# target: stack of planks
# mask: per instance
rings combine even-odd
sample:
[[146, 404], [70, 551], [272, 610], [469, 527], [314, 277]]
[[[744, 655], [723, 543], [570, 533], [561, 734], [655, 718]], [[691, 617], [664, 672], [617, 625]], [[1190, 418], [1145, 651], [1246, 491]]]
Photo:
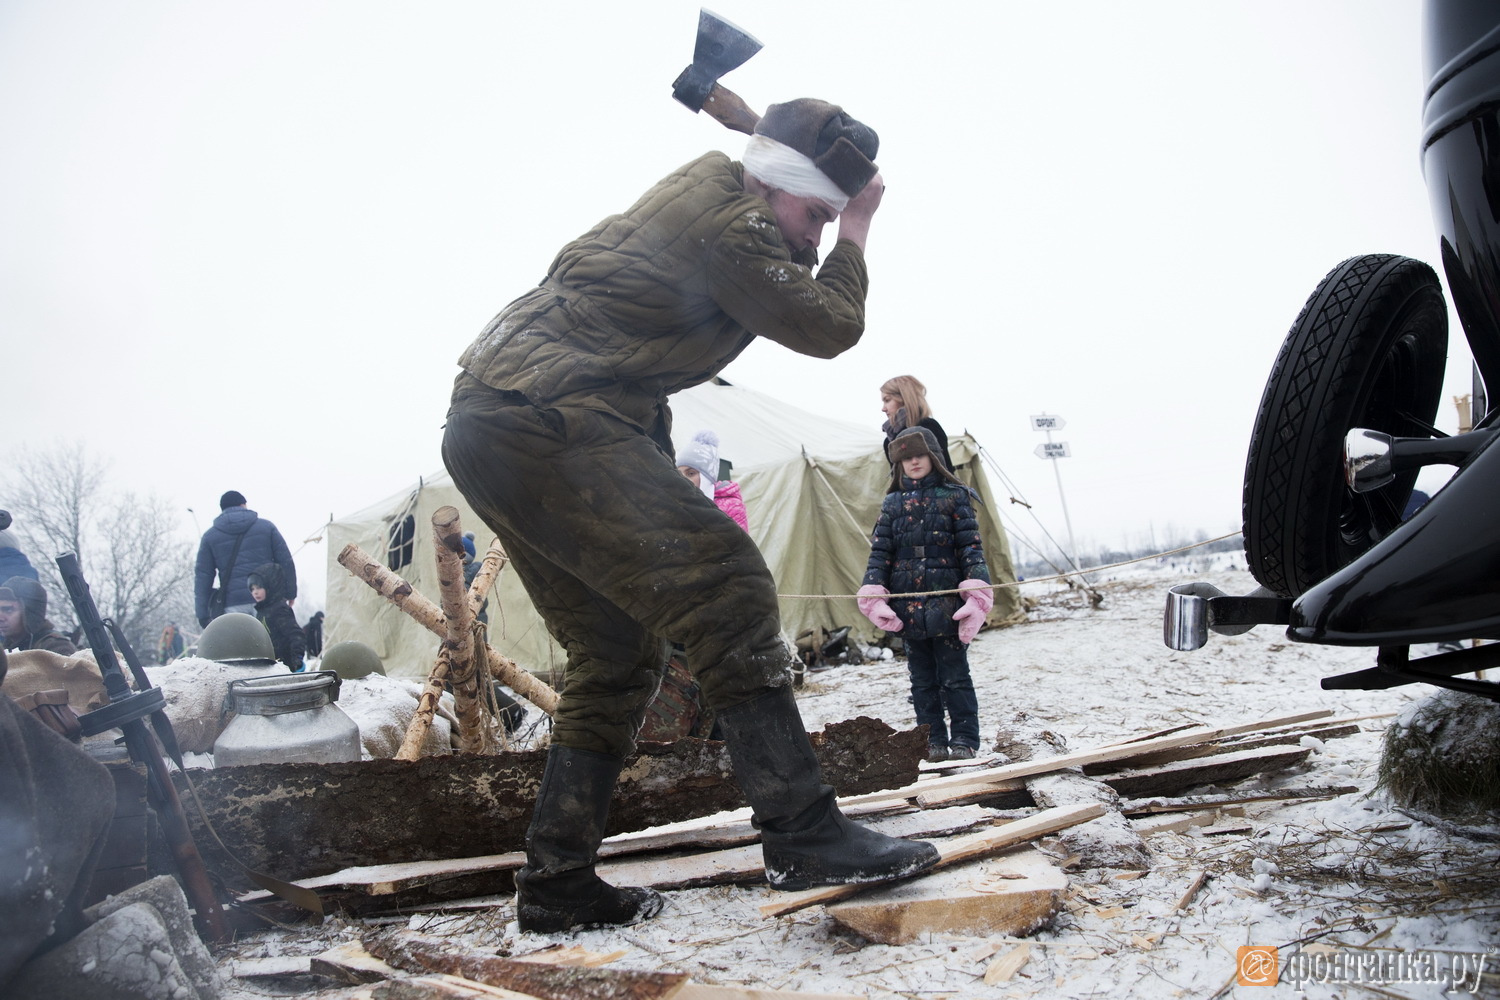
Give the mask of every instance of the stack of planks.
[[[1317, 742], [1357, 733], [1362, 718], [1331, 719], [1324, 710], [1217, 727], [1188, 727], [1074, 752], [1033, 753], [1033, 759], [998, 763], [996, 757], [922, 776], [902, 787], [841, 798], [845, 812], [891, 835], [933, 840], [943, 858], [937, 869], [906, 882], [876, 886], [845, 886], [779, 894], [761, 912], [771, 918], [821, 904], [833, 918], [874, 941], [899, 944], [929, 932], [1027, 934], [1049, 922], [1061, 906], [1067, 883], [1061, 866], [1029, 845], [1042, 838], [1111, 823], [1138, 834], [1210, 824], [1248, 803], [1281, 799], [1328, 797], [1354, 791], [1346, 785], [1237, 793], [1218, 789], [1189, 793], [1302, 764]], [[651, 886], [661, 891], [725, 884], [754, 884], [764, 880], [759, 843], [746, 809], [611, 838], [600, 849], [599, 875], [616, 884]], [[349, 868], [304, 883], [337, 894], [352, 913], [371, 913], [424, 906], [450, 910], [510, 905], [502, 896], [458, 901], [442, 887], [452, 880], [492, 879], [495, 893], [508, 891], [507, 877], [525, 861], [521, 850], [487, 856]], [[1100, 784], [1107, 794], [1079, 795], [1079, 801], [1044, 803], [1041, 779], [1063, 776]], [[1097, 862], [1064, 845], [1070, 865], [1130, 867], [1107, 859]], [[1014, 727], [1000, 741], [1016, 753]], [[265, 902], [266, 894], [249, 894], [241, 902]], [[1054, 781], [1047, 795], [1060, 795]]]

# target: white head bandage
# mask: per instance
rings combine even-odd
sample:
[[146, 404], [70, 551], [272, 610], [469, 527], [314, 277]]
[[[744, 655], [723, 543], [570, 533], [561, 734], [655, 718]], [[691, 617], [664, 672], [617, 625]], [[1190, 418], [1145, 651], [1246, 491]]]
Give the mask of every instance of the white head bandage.
[[814, 197], [825, 201], [838, 212], [842, 212], [850, 200], [849, 196], [818, 168], [810, 158], [782, 143], [760, 134], [750, 136], [743, 158], [744, 166], [749, 173], [770, 186], [800, 197]]

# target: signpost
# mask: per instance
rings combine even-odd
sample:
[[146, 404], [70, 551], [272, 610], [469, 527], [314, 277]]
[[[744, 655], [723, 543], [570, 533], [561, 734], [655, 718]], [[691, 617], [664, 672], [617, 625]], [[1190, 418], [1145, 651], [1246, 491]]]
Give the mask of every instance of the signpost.
[[1030, 419], [1033, 430], [1045, 432], [1047, 441], [1033, 449], [1037, 457], [1052, 461], [1071, 551], [1068, 555], [1075, 569], [1081, 569], [1076, 558], [1076, 547], [1057, 461], [1058, 459], [1071, 457], [1071, 452], [1067, 442], [1052, 442], [1052, 431], [1059, 431], [1066, 427], [1066, 421], [1061, 415], [1043, 414], [1031, 415]]

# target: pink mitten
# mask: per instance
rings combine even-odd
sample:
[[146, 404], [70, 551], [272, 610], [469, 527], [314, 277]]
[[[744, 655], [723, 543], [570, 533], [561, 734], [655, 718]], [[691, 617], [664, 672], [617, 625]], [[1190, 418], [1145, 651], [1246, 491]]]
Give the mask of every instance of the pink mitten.
[[868, 618], [876, 627], [888, 632], [899, 632], [904, 625], [888, 603], [883, 598], [891, 593], [883, 585], [869, 584], [861, 587], [857, 593], [857, 602], [860, 612]]
[[959, 638], [962, 644], [969, 644], [980, 630], [988, 613], [993, 605], [993, 594], [988, 583], [982, 580], [973, 579], [963, 581], [958, 588], [964, 593], [965, 603], [952, 617], [959, 622]]

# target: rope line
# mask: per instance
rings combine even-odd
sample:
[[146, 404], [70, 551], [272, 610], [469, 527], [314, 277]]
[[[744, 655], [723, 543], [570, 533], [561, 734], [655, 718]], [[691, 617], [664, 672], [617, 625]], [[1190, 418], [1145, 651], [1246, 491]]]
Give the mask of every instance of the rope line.
[[[986, 589], [1016, 588], [1025, 583], [1042, 583], [1058, 581], [1087, 573], [1100, 572], [1149, 561], [1184, 552], [1203, 546], [1212, 544], [1238, 536], [1242, 532], [1236, 531], [1221, 536], [1163, 551], [1113, 563], [1077, 570], [1073, 572], [1062, 572], [1052, 576], [1031, 579], [989, 584]], [[790, 600], [802, 599], [815, 600], [848, 598], [857, 600], [858, 594], [841, 594], [833, 595], [777, 594], [778, 598]], [[903, 598], [962, 593], [962, 588], [955, 589], [879, 595], [883, 598]]]

